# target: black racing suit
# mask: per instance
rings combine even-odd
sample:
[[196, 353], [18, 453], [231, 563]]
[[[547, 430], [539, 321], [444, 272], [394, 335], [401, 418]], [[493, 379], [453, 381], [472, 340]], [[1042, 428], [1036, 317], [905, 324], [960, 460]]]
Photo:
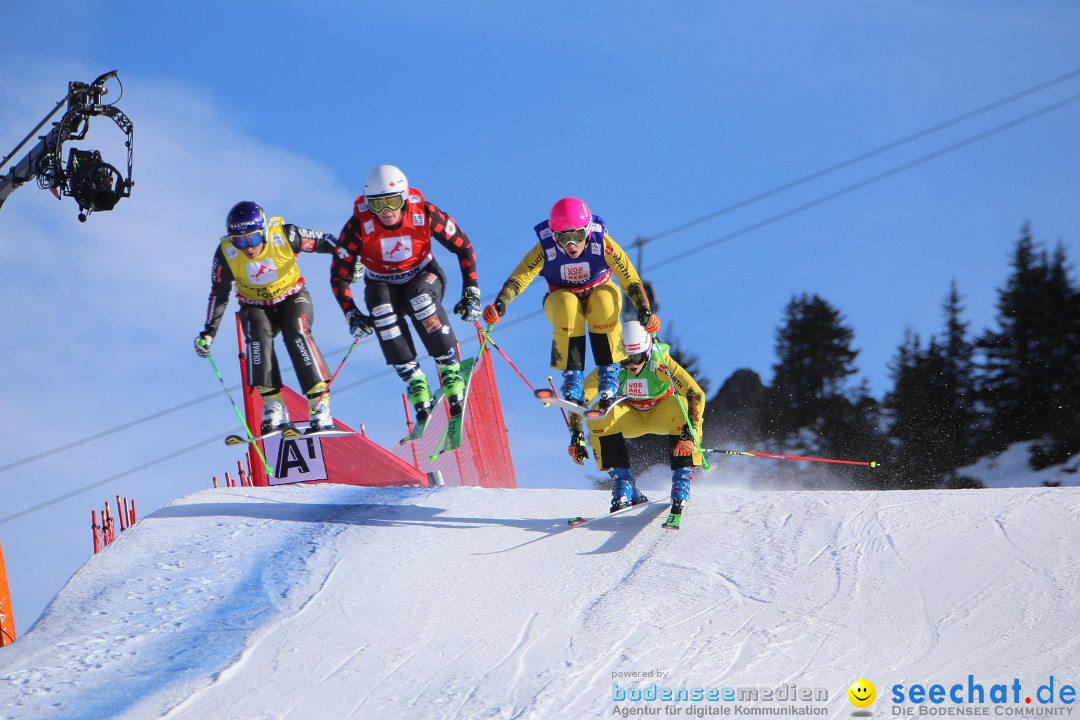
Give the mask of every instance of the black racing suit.
[[[298, 282], [275, 297], [258, 304], [239, 295], [240, 318], [245, 338], [247, 359], [247, 384], [267, 389], [280, 389], [283, 384], [274, 346], [274, 338], [280, 333], [283, 338], [301, 389], [308, 394], [316, 385], [329, 379], [327, 368], [311, 334], [314, 317], [313, 304], [302, 275]], [[219, 244], [214, 256], [212, 271], [212, 285], [204, 333], [215, 337], [228, 303], [234, 279], [233, 273]], [[285, 224], [283, 228], [293, 253], [308, 252], [331, 254], [336, 251], [336, 238], [331, 234]]]

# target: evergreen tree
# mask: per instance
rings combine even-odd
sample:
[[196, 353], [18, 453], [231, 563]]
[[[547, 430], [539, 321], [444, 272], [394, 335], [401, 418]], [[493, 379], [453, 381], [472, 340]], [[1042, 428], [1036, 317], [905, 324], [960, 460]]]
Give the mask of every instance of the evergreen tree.
[[925, 351], [918, 335], [908, 330], [890, 369], [894, 389], [886, 395], [884, 403], [890, 414], [893, 445], [890, 481], [895, 487], [939, 487], [956, 468], [974, 461], [974, 438], [980, 428], [975, 407], [974, 347], [967, 337], [967, 323], [962, 320], [961, 298], [954, 281], [944, 303], [945, 327], [943, 339], [932, 338]]
[[950, 471], [977, 460], [977, 440], [985, 431], [978, 412], [973, 341], [968, 336], [969, 323], [962, 319], [963, 308], [959, 291], [954, 279], [943, 306], [945, 325], [943, 337], [935, 346], [939, 357], [936, 363], [940, 373], [936, 378], [940, 412], [937, 427], [941, 440], [943, 465]]
[[808, 428], [824, 416], [831, 398], [840, 394], [845, 380], [856, 371], [853, 363], [859, 352], [850, 347], [855, 333], [844, 323], [840, 312], [819, 296], [803, 294], [790, 300], [784, 311], [784, 325], [777, 330], [775, 346], [778, 362], [773, 366], [771, 436], [781, 438], [800, 428]]
[[1047, 365], [1044, 379], [1047, 396], [1037, 426], [1042, 428], [1043, 439], [1032, 446], [1031, 466], [1036, 469], [1063, 462], [1080, 450], [1080, 289], [1070, 281], [1064, 246], [1059, 242], [1046, 271], [1044, 326], [1049, 337], [1045, 351]]
[[1069, 279], [1064, 249], [1059, 245], [1052, 261], [1036, 247], [1029, 225], [1024, 224], [1011, 261], [1012, 272], [1003, 289], [998, 292], [997, 329], [983, 334], [976, 345], [984, 353], [980, 398], [990, 412], [991, 422], [984, 450], [998, 451], [1013, 442], [1043, 438], [1050, 441], [1036, 444], [1035, 464], [1041, 465], [1051, 461], [1046, 452], [1056, 458], [1075, 442], [1077, 410], [1076, 396], [1080, 373], [1077, 366], [1079, 357], [1077, 291]]

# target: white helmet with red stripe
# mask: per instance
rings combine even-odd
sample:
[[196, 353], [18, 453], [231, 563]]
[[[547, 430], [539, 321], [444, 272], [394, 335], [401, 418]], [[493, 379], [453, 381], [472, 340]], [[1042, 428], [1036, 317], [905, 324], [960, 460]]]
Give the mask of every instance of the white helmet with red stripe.
[[625, 349], [627, 356], [632, 356], [641, 353], [649, 353], [653, 345], [653, 338], [638, 321], [628, 321], [623, 324], [623, 338]]

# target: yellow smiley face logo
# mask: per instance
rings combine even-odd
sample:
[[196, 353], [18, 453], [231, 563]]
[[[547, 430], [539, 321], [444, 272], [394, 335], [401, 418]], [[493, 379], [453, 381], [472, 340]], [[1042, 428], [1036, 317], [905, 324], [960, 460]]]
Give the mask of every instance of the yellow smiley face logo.
[[876, 697], [876, 690], [873, 684], [864, 679], [859, 679], [850, 686], [848, 692], [848, 698], [853, 705], [859, 708], [865, 708], [872, 704]]

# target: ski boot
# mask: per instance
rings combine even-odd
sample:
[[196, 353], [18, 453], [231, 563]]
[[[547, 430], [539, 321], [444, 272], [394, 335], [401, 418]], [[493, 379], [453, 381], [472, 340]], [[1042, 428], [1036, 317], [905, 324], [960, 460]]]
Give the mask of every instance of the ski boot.
[[611, 468], [608, 472], [614, 482], [610, 512], [614, 512], [629, 507], [649, 502], [648, 498], [639, 491], [629, 468]]
[[671, 496], [672, 503], [671, 514], [681, 514], [685, 503], [688, 500], [692, 475], [692, 468], [681, 468], [673, 470]]
[[295, 429], [289, 418], [287, 409], [279, 390], [275, 390], [270, 393], [262, 395], [264, 404], [260, 429], [260, 434], [264, 435], [279, 431], [283, 432]]
[[612, 405], [618, 392], [619, 380], [619, 368], [618, 364], [598, 365], [598, 408], [605, 410]]
[[451, 418], [459, 417], [464, 409], [464, 402], [465, 384], [460, 371], [460, 363], [455, 361], [447, 364], [437, 364], [437, 368], [440, 378], [440, 382], [446, 397]]
[[584, 390], [584, 374], [582, 369], [572, 370], [568, 369], [563, 371], [563, 382], [560, 393], [563, 398], [583, 406], [585, 405]]
[[336, 429], [330, 411], [329, 395], [323, 398], [320, 403], [319, 399], [325, 387], [308, 395], [309, 413], [309, 428], [308, 432], [312, 433]]
[[414, 409], [417, 422], [422, 422], [427, 418], [433, 408], [433, 403], [426, 379], [422, 371], [417, 368], [406, 381], [407, 385], [407, 400]]

